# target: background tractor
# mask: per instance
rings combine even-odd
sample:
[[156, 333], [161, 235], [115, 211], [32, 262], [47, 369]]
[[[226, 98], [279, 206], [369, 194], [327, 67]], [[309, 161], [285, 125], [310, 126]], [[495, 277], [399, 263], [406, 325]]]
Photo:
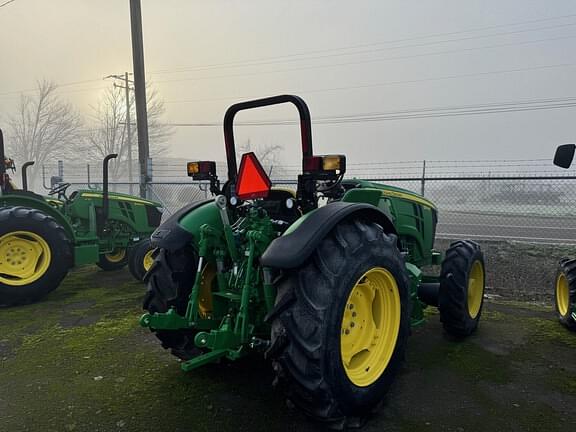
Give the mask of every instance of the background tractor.
[[9, 306], [30, 303], [36, 301], [57, 287], [70, 269], [75, 266], [95, 263], [104, 270], [113, 270], [121, 268], [127, 264], [130, 255], [130, 268], [137, 278], [141, 279], [147, 268], [150, 252], [149, 236], [161, 222], [161, 208], [158, 203], [123, 194], [108, 192], [108, 162], [117, 155], [108, 155], [103, 162], [103, 191], [79, 190], [67, 196], [68, 183], [56, 183], [46, 198], [28, 190], [26, 169], [32, 162], [25, 163], [22, 170], [23, 188], [19, 190], [9, 176], [8, 171], [16, 172], [14, 161], [5, 157], [2, 133], [0, 129], [0, 304]]
[[[576, 259], [562, 258], [559, 263], [554, 290], [555, 306], [556, 311], [559, 321], [570, 330], [576, 331]], [[555, 154], [554, 160], [554, 164], [560, 167], [567, 169], [571, 166], [576, 149], [576, 144], [566, 144], [558, 147]]]
[[[317, 156], [313, 153], [310, 114], [303, 100], [295, 96], [285, 95], [235, 104], [225, 112], [224, 131], [229, 177], [221, 188], [214, 162], [189, 162], [187, 173], [196, 180], [209, 181], [215, 199], [188, 204], [162, 224], [151, 237], [155, 260], [145, 279], [149, 286], [140, 325], [150, 328], [168, 350], [184, 361], [180, 364], [184, 372], [222, 359], [235, 360], [252, 353], [262, 353], [271, 361], [277, 383], [293, 403], [313, 418], [344, 426], [360, 421], [383, 399], [403, 359], [411, 327], [424, 323], [424, 309], [430, 305], [439, 307], [440, 318], [447, 332], [459, 338], [475, 332], [482, 312], [485, 274], [483, 256], [479, 246], [471, 241], [455, 241], [448, 250], [444, 259], [433, 247], [437, 220], [437, 207], [422, 196], [400, 188], [358, 180], [343, 180], [347, 162], [344, 155]], [[291, 102], [299, 111], [303, 159], [296, 192], [274, 189], [254, 153], [243, 154], [238, 170], [232, 122], [238, 111]], [[421, 267], [441, 265], [440, 275], [424, 274]]]

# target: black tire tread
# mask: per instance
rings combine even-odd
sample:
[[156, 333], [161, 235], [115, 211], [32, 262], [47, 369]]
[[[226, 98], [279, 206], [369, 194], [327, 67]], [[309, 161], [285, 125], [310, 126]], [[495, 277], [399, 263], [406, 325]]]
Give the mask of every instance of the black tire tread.
[[147, 238], [142, 240], [128, 250], [128, 267], [129, 271], [134, 278], [139, 281], [143, 281], [146, 273], [146, 270], [143, 263], [145, 255], [152, 249], [151, 242], [149, 238]]
[[19, 220], [28, 220], [32, 223], [47, 229], [54, 235], [57, 245], [62, 255], [52, 261], [58, 267], [55, 274], [48, 280], [39, 280], [30, 285], [41, 283], [33, 292], [29, 292], [24, 296], [12, 296], [5, 293], [0, 293], [0, 304], [7, 306], [15, 306], [33, 303], [37, 301], [52, 291], [56, 289], [67, 274], [73, 263], [72, 244], [64, 228], [52, 217], [37, 209], [19, 206], [13, 206], [0, 209], [0, 226], [6, 226], [10, 221]]
[[452, 243], [446, 253], [441, 267], [440, 284], [438, 303], [441, 321], [446, 332], [458, 337], [464, 337], [469, 335], [477, 329], [482, 310], [482, 305], [476, 318], [472, 319], [468, 312], [467, 300], [468, 284], [468, 274], [474, 261], [480, 260], [484, 268], [484, 259], [479, 245], [475, 242], [468, 240], [461, 240]]
[[[179, 314], [183, 315], [186, 311], [189, 296], [194, 280], [197, 264], [197, 254], [191, 247], [186, 247], [177, 251], [169, 251], [165, 249], [157, 249], [154, 253], [154, 264], [144, 277], [144, 281], [148, 288], [143, 304], [143, 308], [150, 313], [165, 313], [173, 306]], [[172, 354], [181, 359], [186, 361], [202, 353], [193, 342], [197, 331], [189, 330], [153, 330], [163, 347], [170, 350]]]
[[[276, 375], [275, 384], [283, 389], [289, 400], [314, 419], [341, 425], [351, 425], [367, 413], [350, 413], [340, 404], [333, 388], [326, 378], [323, 364], [325, 345], [326, 316], [334, 295], [334, 287], [342, 273], [346, 271], [343, 260], [362, 260], [372, 253], [381, 253], [383, 249], [397, 249], [397, 237], [392, 234], [385, 234], [379, 225], [356, 220], [339, 225], [321, 243], [311, 258], [299, 269], [279, 277], [275, 284], [277, 288], [277, 297], [275, 307], [269, 314], [269, 318], [272, 322], [272, 342], [265, 356], [272, 360], [272, 365]], [[403, 305], [406, 309], [404, 314], [408, 319], [402, 323], [398, 341], [402, 355], [409, 331], [409, 305]], [[403, 272], [403, 287], [409, 287], [407, 275]], [[398, 250], [399, 265], [404, 269], [404, 262]], [[400, 367], [391, 363], [388, 369]], [[329, 355], [339, 356], [338, 352]], [[409, 302], [409, 294], [405, 297]]]
[[100, 254], [98, 262], [95, 263], [101, 270], [106, 271], [114, 271], [119, 270], [123, 268], [127, 265], [128, 261], [128, 252], [122, 260], [123, 261], [115, 262], [111, 262], [106, 258], [105, 254]]

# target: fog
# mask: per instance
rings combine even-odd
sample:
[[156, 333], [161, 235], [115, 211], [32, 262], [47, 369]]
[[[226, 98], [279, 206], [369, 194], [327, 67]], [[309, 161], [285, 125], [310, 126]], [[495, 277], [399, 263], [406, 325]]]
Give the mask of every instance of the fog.
[[[572, 1], [497, 0], [408, 2], [399, 0], [379, 1], [262, 1], [228, 1], [142, 0], [146, 75], [166, 105], [165, 123], [219, 123], [228, 105], [240, 100], [283, 93], [299, 94], [308, 102], [313, 119], [423, 109], [576, 97], [575, 85], [576, 55], [576, 4]], [[18, 0], [0, 8], [0, 128], [15, 112], [21, 91], [30, 91], [38, 79], [51, 79], [60, 85], [59, 94], [87, 116], [103, 90], [113, 84], [102, 77], [132, 70], [128, 1]], [[314, 143], [317, 153], [346, 153], [350, 162], [420, 160], [529, 159], [551, 157], [556, 144], [576, 141], [574, 106], [558, 109], [313, 125]], [[223, 160], [224, 150], [221, 127], [177, 127], [169, 142], [171, 156]], [[299, 159], [299, 136], [296, 126], [238, 126], [238, 141], [283, 146], [281, 160], [290, 165]], [[295, 110], [284, 107], [241, 114], [237, 120], [295, 119]]]

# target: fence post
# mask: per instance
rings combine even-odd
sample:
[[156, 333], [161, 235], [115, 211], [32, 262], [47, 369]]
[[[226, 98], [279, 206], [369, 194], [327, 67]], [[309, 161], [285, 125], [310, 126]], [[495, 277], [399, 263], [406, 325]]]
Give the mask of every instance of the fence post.
[[59, 176], [62, 182], [64, 181], [64, 164], [62, 160], [58, 160], [58, 178]]
[[90, 165], [88, 162], [87, 167], [87, 185], [88, 189], [91, 189], [91, 178]]
[[141, 198], [149, 198], [149, 189], [152, 189], [153, 177], [153, 159], [148, 157], [147, 162], [147, 168], [148, 176], [146, 179], [145, 190], [145, 194], [146, 195]]
[[422, 174], [421, 183], [421, 195], [424, 196], [425, 194], [425, 185], [426, 167], [426, 160], [423, 160]]

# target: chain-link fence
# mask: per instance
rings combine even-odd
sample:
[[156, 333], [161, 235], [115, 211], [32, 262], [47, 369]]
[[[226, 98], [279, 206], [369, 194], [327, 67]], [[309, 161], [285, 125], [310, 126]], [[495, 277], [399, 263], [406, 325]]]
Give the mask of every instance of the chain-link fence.
[[[576, 176], [565, 176], [566, 172], [556, 168], [548, 161], [473, 161], [459, 162], [453, 161], [417, 162], [353, 165], [348, 168], [347, 178], [356, 177], [404, 188], [422, 194], [435, 203], [439, 211], [438, 238], [463, 238], [576, 244]], [[211, 197], [207, 183], [194, 182], [184, 176], [185, 164], [182, 160], [154, 164], [153, 181], [147, 187], [148, 197], [161, 203], [169, 215], [187, 203]], [[51, 177], [72, 183], [72, 189], [101, 189], [101, 170], [98, 163], [81, 165], [59, 164], [43, 167], [41, 181], [36, 181], [37, 189], [49, 188]], [[296, 189], [297, 167], [282, 166], [278, 167], [269, 167], [275, 186]], [[111, 191], [135, 194], [139, 192], [137, 181], [127, 182], [126, 169], [117, 171], [110, 186]], [[219, 173], [224, 174], [223, 164], [218, 164]], [[137, 174], [139, 170], [135, 166], [132, 171]]]

